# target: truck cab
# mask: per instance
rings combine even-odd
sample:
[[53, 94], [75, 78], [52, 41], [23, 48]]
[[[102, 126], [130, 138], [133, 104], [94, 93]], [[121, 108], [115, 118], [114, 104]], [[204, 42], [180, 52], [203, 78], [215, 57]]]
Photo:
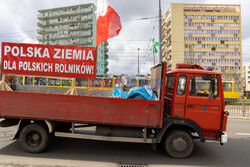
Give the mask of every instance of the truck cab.
[[228, 113], [224, 112], [225, 106], [222, 81], [221, 74], [214, 71], [209, 71], [204, 69], [197, 65], [177, 64], [177, 69], [167, 72], [166, 78], [165, 101], [165, 114], [169, 117], [192, 122], [193, 124], [197, 124], [202, 130], [204, 136], [204, 140], [211, 138], [221, 139], [221, 135], [223, 135], [226, 129], [227, 117]]

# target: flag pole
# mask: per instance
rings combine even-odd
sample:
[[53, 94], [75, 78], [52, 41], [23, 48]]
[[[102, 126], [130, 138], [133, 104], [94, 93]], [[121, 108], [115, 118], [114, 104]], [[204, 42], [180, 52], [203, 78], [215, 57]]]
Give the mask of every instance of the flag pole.
[[153, 57], [154, 67], [155, 65], [155, 54], [153, 52]]

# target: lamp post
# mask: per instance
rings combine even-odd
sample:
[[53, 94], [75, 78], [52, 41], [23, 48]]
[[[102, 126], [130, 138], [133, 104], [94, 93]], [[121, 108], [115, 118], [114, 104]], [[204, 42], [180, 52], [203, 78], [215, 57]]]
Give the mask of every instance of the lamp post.
[[[162, 27], [161, 23], [162, 25], [162, 19], [161, 21], [162, 17], [161, 11], [162, 13], [161, 8], [161, 0], [159, 0], [159, 41], [161, 44], [162, 40], [161, 33], [162, 29], [161, 25]], [[160, 43], [159, 48], [159, 65], [162, 61], [162, 47]]]
[[140, 48], [138, 48], [138, 77], [140, 74], [139, 61], [139, 54]]

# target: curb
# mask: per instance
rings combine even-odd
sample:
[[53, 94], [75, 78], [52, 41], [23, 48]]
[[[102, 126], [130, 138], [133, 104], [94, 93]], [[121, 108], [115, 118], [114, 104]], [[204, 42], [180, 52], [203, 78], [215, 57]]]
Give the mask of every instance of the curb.
[[230, 116], [227, 118], [232, 119], [237, 119], [246, 120], [250, 120], [250, 117], [236, 116]]

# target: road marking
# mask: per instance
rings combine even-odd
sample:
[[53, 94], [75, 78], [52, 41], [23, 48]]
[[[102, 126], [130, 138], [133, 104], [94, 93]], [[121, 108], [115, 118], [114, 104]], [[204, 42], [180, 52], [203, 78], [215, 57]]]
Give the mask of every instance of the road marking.
[[238, 135], [250, 136], [250, 133], [235, 133]]

